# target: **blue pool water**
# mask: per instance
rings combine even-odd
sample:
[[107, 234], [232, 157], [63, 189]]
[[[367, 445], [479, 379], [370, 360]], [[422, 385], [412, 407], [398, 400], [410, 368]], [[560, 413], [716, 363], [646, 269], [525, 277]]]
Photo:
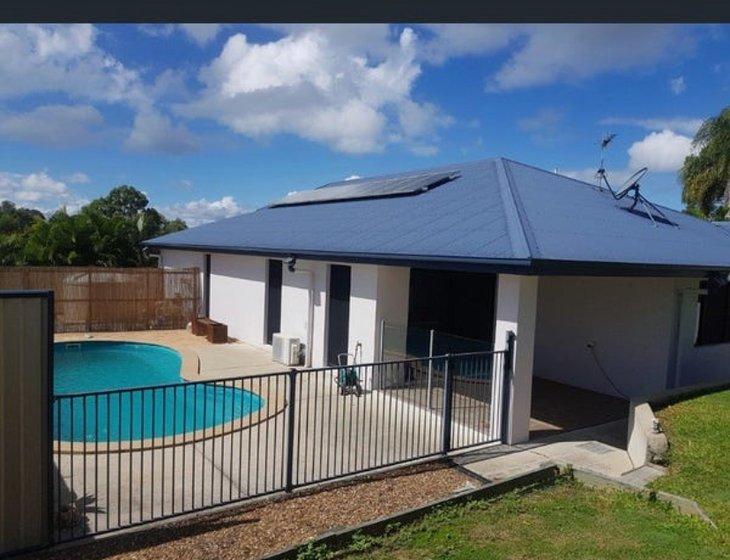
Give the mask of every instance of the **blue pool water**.
[[118, 342], [95, 342], [59, 343], [54, 345], [54, 399], [53, 418], [55, 439], [63, 441], [90, 442], [113, 442], [174, 435], [230, 422], [257, 411], [263, 406], [264, 400], [254, 393], [243, 389], [240, 382], [217, 383], [187, 383], [180, 377], [181, 357], [176, 351], [159, 345]]

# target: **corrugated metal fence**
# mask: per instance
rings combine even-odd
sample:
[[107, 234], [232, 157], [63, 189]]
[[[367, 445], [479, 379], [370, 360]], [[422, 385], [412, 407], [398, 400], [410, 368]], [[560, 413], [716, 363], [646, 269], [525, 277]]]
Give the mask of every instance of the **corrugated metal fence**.
[[55, 332], [85, 332], [143, 330], [184, 328], [198, 312], [199, 300], [199, 272], [197, 268], [175, 270], [151, 268], [57, 267], [0, 267], [0, 290], [52, 290], [55, 295]]

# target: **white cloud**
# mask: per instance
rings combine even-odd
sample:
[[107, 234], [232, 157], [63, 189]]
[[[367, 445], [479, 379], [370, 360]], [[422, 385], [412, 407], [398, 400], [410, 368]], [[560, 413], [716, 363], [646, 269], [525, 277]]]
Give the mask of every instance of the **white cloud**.
[[685, 136], [679, 135], [667, 129], [660, 132], [653, 132], [640, 141], [636, 142], [629, 148], [628, 153], [630, 157], [629, 168], [636, 169], [646, 166], [652, 171], [659, 172], [673, 172], [681, 168], [685, 159], [692, 151], [692, 138]]
[[194, 151], [198, 148], [198, 141], [183, 124], [175, 125], [170, 118], [154, 110], [140, 112], [136, 115], [131, 133], [126, 141], [126, 147], [133, 151], [151, 153], [182, 154]]
[[242, 214], [248, 210], [238, 204], [232, 196], [223, 196], [220, 200], [209, 201], [204, 198], [183, 203], [177, 203], [167, 207], [162, 208], [163, 214], [169, 218], [182, 218], [190, 227], [195, 226], [205, 223]]
[[190, 39], [201, 47], [206, 45], [215, 39], [220, 31], [222, 26], [219, 24], [213, 24], [207, 23], [203, 24], [199, 23], [195, 23], [191, 24], [179, 24], [180, 30]]
[[123, 102], [136, 106], [148, 103], [141, 77], [136, 71], [128, 69], [119, 61], [98, 47], [95, 42], [97, 33], [93, 26], [86, 24], [60, 25], [12, 25], [0, 26], [0, 51], [3, 55], [0, 59], [0, 98], [10, 98], [38, 92], [62, 92], [72, 97], [112, 103]]
[[65, 182], [72, 184], [87, 184], [91, 182], [90, 177], [86, 173], [80, 172], [76, 172], [64, 178]]
[[[607, 178], [614, 189], [618, 188], [634, 173], [642, 167], [647, 167], [651, 173], [675, 172], [681, 168], [687, 155], [692, 152], [692, 139], [675, 133], [669, 130], [664, 130], [660, 132], [652, 132], [639, 141], [633, 143], [628, 150], [629, 160], [625, 168], [617, 168], [607, 167]], [[577, 170], [561, 170], [560, 174], [590, 183], [596, 184], [596, 168], [586, 168]]]
[[195, 23], [190, 24], [141, 24], [136, 27], [147, 35], [154, 37], [161, 37], [166, 38], [172, 36], [177, 29], [184, 34], [187, 38], [202, 47], [213, 41], [222, 28], [222, 25], [206, 23], [205, 24]]
[[373, 59], [358, 41], [343, 41], [341, 28], [293, 27], [293, 33], [281, 39], [261, 44], [249, 43], [245, 35], [237, 34], [229, 38], [219, 56], [200, 71], [199, 77], [205, 87], [199, 98], [189, 103], [177, 105], [178, 112], [189, 117], [211, 118], [238, 133], [255, 138], [264, 138], [275, 134], [286, 133], [325, 144], [338, 151], [349, 153], [379, 152], [389, 143], [417, 144], [425, 135], [434, 141], [438, 129], [450, 122], [434, 105], [413, 101], [411, 89], [421, 70], [417, 61], [418, 39], [412, 29], [405, 29], [396, 42], [389, 42], [383, 59]]
[[675, 132], [693, 136], [703, 123], [703, 119], [699, 118], [687, 118], [683, 117], [667, 118], [636, 118], [611, 117], [600, 120], [598, 124], [605, 125], [619, 125], [634, 126], [646, 129], [652, 131], [659, 131], [667, 129]]
[[0, 171], [0, 200], [9, 200], [19, 206], [33, 208], [46, 212], [59, 209], [62, 205], [76, 210], [82, 202], [68, 187], [65, 182], [55, 179], [43, 171], [26, 174]]
[[104, 121], [98, 110], [91, 105], [44, 105], [26, 112], [0, 114], [0, 136], [13, 140], [55, 147], [73, 147], [87, 144], [93, 140], [95, 135]]
[[520, 118], [517, 122], [518, 127], [523, 131], [529, 134], [530, 139], [537, 144], [541, 145], [545, 145], [553, 143], [560, 137], [561, 131], [561, 125], [564, 119], [564, 115], [563, 111], [555, 108], [548, 107], [540, 110], [532, 116]]
[[349, 176], [344, 179], [345, 181], [349, 181], [356, 180], [361, 178], [361, 176], [356, 174], [354, 174]]
[[422, 51], [423, 58], [432, 63], [439, 64], [450, 58], [473, 55], [493, 53], [506, 47], [520, 34], [520, 26], [497, 24], [432, 24], [425, 26], [433, 35], [429, 40], [425, 41]]
[[685, 91], [687, 86], [686, 85], [685, 80], [683, 76], [677, 77], [669, 80], [669, 85], [671, 92], [675, 95], [679, 95]]
[[543, 85], [558, 82], [576, 82], [601, 73], [641, 68], [649, 68], [673, 55], [689, 50], [691, 43], [678, 27], [667, 25], [602, 24], [598, 25], [573, 24], [569, 25], [544, 25], [524, 26], [519, 29], [526, 34], [526, 41], [494, 75], [488, 82], [488, 90], [501, 91]]

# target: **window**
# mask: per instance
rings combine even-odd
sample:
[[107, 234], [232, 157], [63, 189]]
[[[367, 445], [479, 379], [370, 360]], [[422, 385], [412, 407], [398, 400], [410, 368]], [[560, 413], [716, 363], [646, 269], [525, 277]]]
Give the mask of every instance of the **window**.
[[701, 284], [702, 288], [707, 290], [707, 294], [699, 296], [700, 308], [700, 314], [697, 344], [700, 345], [730, 342], [730, 284], [726, 283], [722, 285], [712, 281], [706, 281]]

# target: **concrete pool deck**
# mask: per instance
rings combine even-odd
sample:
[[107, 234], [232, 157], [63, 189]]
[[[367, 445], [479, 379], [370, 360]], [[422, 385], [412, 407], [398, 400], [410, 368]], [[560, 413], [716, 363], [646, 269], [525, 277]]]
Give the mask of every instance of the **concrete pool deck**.
[[197, 381], [218, 378], [229, 378], [284, 371], [289, 371], [288, 367], [271, 360], [271, 350], [265, 347], [257, 347], [246, 343], [235, 341], [223, 344], [211, 344], [203, 336], [196, 336], [185, 329], [177, 330], [106, 332], [84, 333], [57, 333], [54, 338], [54, 342], [111, 341], [147, 343], [170, 347], [179, 352], [182, 358], [181, 375], [186, 381]]

